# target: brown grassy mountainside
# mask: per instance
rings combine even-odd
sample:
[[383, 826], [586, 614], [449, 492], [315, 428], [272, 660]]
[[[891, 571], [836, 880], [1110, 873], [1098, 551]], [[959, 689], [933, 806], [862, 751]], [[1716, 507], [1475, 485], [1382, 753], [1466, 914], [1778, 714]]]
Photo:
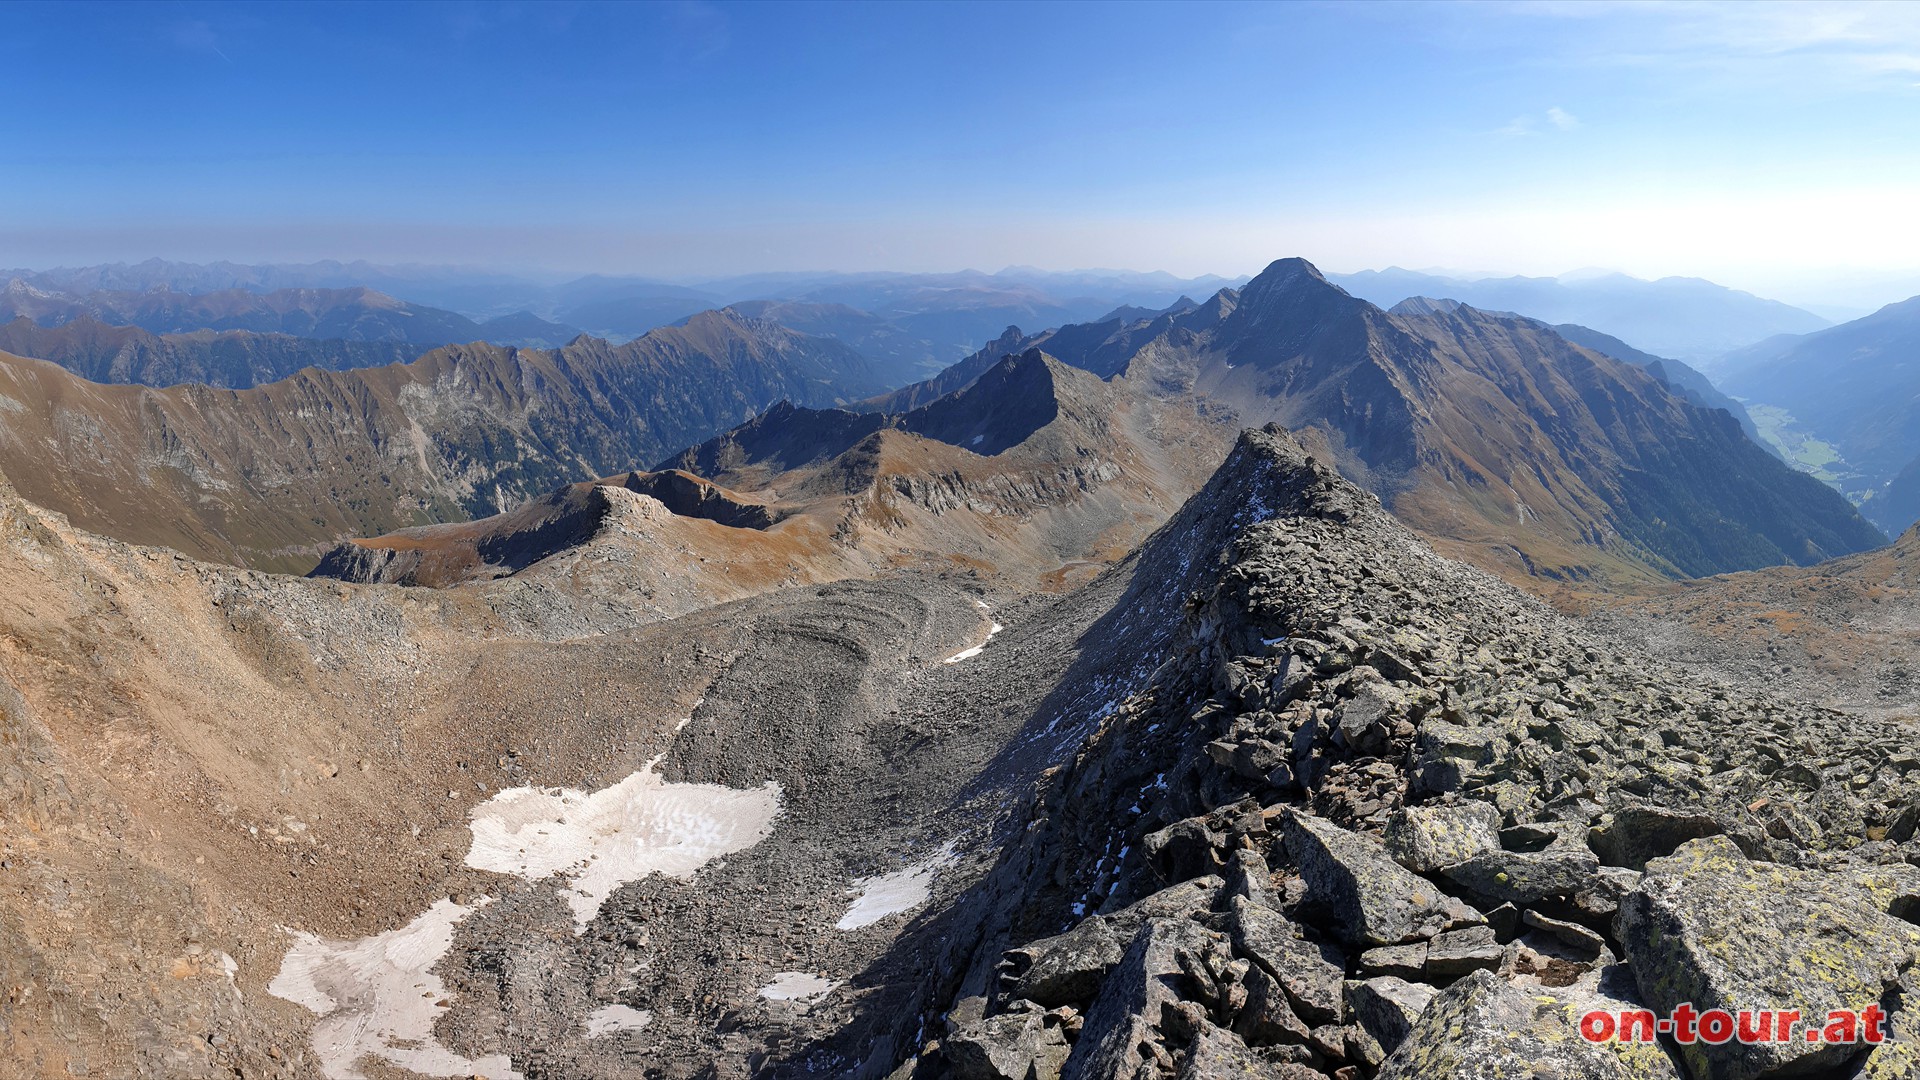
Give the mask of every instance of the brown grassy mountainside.
[[787, 580], [824, 580], [904, 567], [956, 571], [1029, 589], [1057, 590], [1078, 583], [1132, 549], [1190, 493], [1224, 452], [1229, 432], [1179, 404], [1153, 400], [1031, 351], [1003, 360], [972, 386], [924, 407], [894, 416], [781, 406], [662, 463], [657, 472], [625, 474], [560, 489], [517, 510], [479, 522], [430, 526], [343, 544], [329, 553], [315, 573], [355, 580], [443, 585], [501, 576], [601, 535], [610, 512], [638, 492], [667, 505], [705, 566], [735, 565], [749, 578], [765, 576], [749, 567], [776, 567]]
[[1564, 606], [1603, 621], [1618, 633], [1644, 641], [1664, 655], [1737, 678], [1766, 682], [1802, 699], [1869, 713], [1910, 717], [1920, 713], [1915, 694], [1920, 693], [1920, 529], [1906, 531], [1892, 546], [1808, 567], [1778, 567], [1661, 585], [1626, 594], [1569, 595], [1555, 599]]
[[244, 388], [285, 378], [306, 367], [344, 370], [402, 363], [417, 357], [426, 347], [406, 342], [300, 338], [285, 334], [236, 330], [157, 334], [135, 326], [111, 325], [86, 315], [56, 327], [44, 327], [23, 316], [0, 327], [0, 353], [51, 361], [92, 382], [168, 386], [195, 382], [223, 388]]
[[159, 389], [89, 383], [50, 363], [0, 356], [0, 464], [27, 497], [92, 531], [242, 565], [304, 573], [323, 549], [345, 537], [501, 512], [555, 486], [648, 462], [728, 427], [784, 398], [821, 405], [878, 389], [869, 366], [847, 346], [717, 311], [618, 346], [586, 338], [554, 351], [471, 345], [436, 349], [412, 363], [346, 372], [306, 370], [279, 382], [240, 391], [190, 385]]

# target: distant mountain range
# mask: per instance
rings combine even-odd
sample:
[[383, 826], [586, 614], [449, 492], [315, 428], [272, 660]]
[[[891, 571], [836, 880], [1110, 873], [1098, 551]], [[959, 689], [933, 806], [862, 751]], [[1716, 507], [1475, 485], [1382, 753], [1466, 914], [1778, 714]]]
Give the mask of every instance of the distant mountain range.
[[1459, 278], [1394, 268], [1327, 276], [1356, 296], [1384, 307], [1414, 296], [1454, 299], [1484, 310], [1509, 311], [1554, 324], [1570, 323], [1592, 328], [1660, 356], [1707, 364], [1725, 352], [1783, 333], [1806, 333], [1831, 325], [1826, 319], [1789, 305], [1694, 278], [1670, 277], [1651, 282], [1616, 273], [1559, 277]]
[[1116, 319], [1028, 335], [1011, 332], [940, 376], [861, 405], [889, 413], [962, 389], [1003, 354], [1037, 347], [1063, 362], [1158, 393], [1183, 395], [1242, 424], [1281, 422], [1384, 498], [1397, 514], [1457, 550], [1515, 573], [1564, 579], [1656, 573], [1702, 574], [1782, 562], [1806, 563], [1885, 542], [1837, 493], [1787, 466], [1746, 437], [1733, 417], [1692, 402], [1666, 375], [1577, 346], [1542, 321], [1431, 301], [1390, 313], [1342, 291], [1302, 260], [1282, 260], [1247, 285], [1148, 320]]
[[344, 537], [497, 513], [565, 483], [652, 461], [727, 428], [784, 399], [827, 405], [876, 392], [884, 386], [864, 359], [841, 343], [801, 335], [764, 321], [716, 311], [617, 347], [591, 337], [552, 352], [476, 344], [439, 348], [410, 363], [342, 372], [309, 369], [283, 380], [243, 390], [98, 386], [48, 362], [0, 358], [0, 467], [27, 497], [105, 535], [170, 546], [203, 557], [265, 569], [305, 572], [323, 548]]
[[[927, 351], [902, 362], [938, 367], [960, 359], [1013, 323], [1038, 326], [1084, 321], [1126, 304], [1160, 308], [1184, 293], [1202, 295], [1243, 280], [1208, 276], [1186, 279], [1169, 274], [1114, 270], [1053, 272], [1015, 266], [997, 273], [773, 273], [710, 279], [687, 285], [628, 275], [592, 275], [561, 281], [546, 281], [466, 268], [327, 262], [299, 265], [186, 264], [155, 260], [132, 265], [0, 271], [0, 281], [17, 280], [25, 288], [74, 296], [102, 293], [207, 293], [369, 289], [413, 304], [458, 314], [474, 325], [427, 345], [476, 340], [557, 346], [581, 331], [622, 341], [708, 310], [747, 301], [849, 306], [896, 324], [896, 337], [927, 343]], [[533, 335], [513, 332], [518, 324], [497, 328], [488, 320], [529, 315], [557, 325]], [[129, 322], [162, 332], [176, 328], [113, 315], [103, 301], [93, 313], [106, 322]], [[796, 308], [788, 310], [800, 322], [814, 317]]]
[[53, 361], [94, 381], [166, 386], [197, 381], [219, 387], [243, 388], [282, 378], [307, 366], [342, 371], [406, 361], [435, 346], [479, 341], [532, 348], [558, 347], [582, 335], [582, 331], [523, 312], [478, 323], [456, 313], [409, 303], [363, 287], [340, 289], [300, 288], [258, 293], [236, 288], [209, 293], [104, 291], [77, 294], [49, 291], [14, 277], [0, 294], [0, 351]]
[[[413, 363], [343, 373], [308, 372], [222, 398], [198, 388], [104, 396], [87, 422], [55, 421], [55, 404], [87, 397], [42, 368], [10, 398], [24, 404], [0, 457], [30, 496], [120, 536], [167, 521], [165, 542], [258, 565], [293, 566], [333, 539], [503, 511], [559, 484], [660, 462], [758, 413], [717, 458], [716, 445], [672, 465], [738, 486], [816, 482], [740, 475], [754, 439], [784, 446], [776, 473], [814, 466], [885, 430], [944, 443], [948, 415], [994, 419], [959, 442], [972, 459], [1008, 453], [1047, 421], [1001, 433], [1036, 406], [1030, 379], [977, 385], [1009, 356], [1034, 355], [1095, 377], [1107, 409], [1153, 420], [1095, 456], [1129, 462], [1146, 487], [1122, 500], [1136, 523], [1166, 509], [1172, 460], [1213, 465], [1235, 426], [1281, 422], [1441, 543], [1515, 575], [1563, 580], [1705, 574], [1852, 552], [1884, 541], [1840, 496], [1767, 453], [1742, 431], [1743, 412], [1696, 372], [1593, 329], [1478, 309], [1451, 298], [1415, 299], [1390, 312], [1347, 293], [1302, 260], [1280, 260], [1242, 288], [1152, 305], [1058, 300], [1014, 275], [886, 275], [786, 282], [810, 299], [754, 301], [691, 316], [620, 346], [585, 337], [557, 351], [475, 346], [441, 349]], [[481, 323], [365, 290], [92, 293], [80, 299], [16, 282], [6, 290], [22, 316], [66, 325], [15, 322], [13, 342], [110, 378], [188, 373], [208, 383], [276, 375], [302, 351], [269, 328], [381, 338], [485, 335]], [[1057, 326], [1030, 335], [1004, 323], [988, 347], [929, 377], [930, 357], [990, 321], [1021, 312]], [[528, 313], [490, 321], [493, 332], [529, 341], [572, 328]], [[86, 462], [117, 457], [162, 468], [129, 490]], [[109, 332], [98, 312], [148, 328], [151, 339]], [[373, 357], [336, 344], [306, 351], [344, 363]], [[597, 278], [576, 286], [605, 298], [632, 284]], [[197, 323], [231, 327], [177, 336], [164, 328]], [[1049, 451], [1070, 457], [1094, 452], [1072, 441]], [[900, 447], [872, 460], [920, 460]], [[834, 404], [848, 410], [815, 417], [803, 408]], [[784, 397], [804, 411], [765, 410]]]
[[1783, 427], [1782, 440], [1795, 450], [1805, 466], [1818, 469], [1858, 499], [1865, 514], [1890, 533], [1898, 533], [1920, 518], [1920, 297], [1887, 306], [1867, 317], [1810, 334], [1777, 337], [1728, 354], [1721, 362], [1721, 382], [1728, 391], [1772, 412]]
[[346, 370], [407, 362], [424, 351], [422, 346], [393, 341], [314, 340], [283, 334], [238, 330], [159, 334], [135, 326], [106, 324], [86, 313], [57, 327], [44, 327], [22, 315], [0, 327], [0, 353], [51, 361], [89, 380], [102, 383], [133, 383], [161, 387], [196, 382], [223, 388], [244, 388], [284, 378], [306, 367]]
[[57, 327], [83, 317], [114, 325], [132, 325], [156, 333], [241, 330], [322, 339], [399, 342], [429, 346], [481, 340], [485, 333], [476, 322], [455, 313], [408, 303], [364, 287], [344, 289], [285, 289], [262, 294], [235, 288], [211, 293], [97, 291], [79, 295], [42, 290], [15, 278], [0, 290], [0, 320], [26, 318], [43, 326]]

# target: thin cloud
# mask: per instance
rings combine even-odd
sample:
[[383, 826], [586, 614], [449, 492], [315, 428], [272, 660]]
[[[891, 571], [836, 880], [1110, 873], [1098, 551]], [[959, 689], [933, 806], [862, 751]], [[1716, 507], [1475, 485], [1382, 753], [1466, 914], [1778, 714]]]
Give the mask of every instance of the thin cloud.
[[1506, 124], [1492, 131], [1494, 135], [1509, 138], [1521, 138], [1537, 136], [1548, 133], [1548, 128], [1564, 133], [1581, 127], [1581, 122], [1577, 117], [1558, 106], [1548, 108], [1543, 114], [1524, 114], [1513, 117]]
[[711, 59], [726, 51], [731, 43], [729, 19], [719, 8], [702, 0], [681, 0], [665, 8], [669, 25], [677, 47], [685, 59], [697, 62]]
[[218, 36], [209, 23], [203, 20], [194, 20], [173, 25], [168, 35], [173, 44], [188, 51], [214, 54], [231, 63], [231, 58], [219, 47]]
[[1546, 2], [1505, 5], [1499, 9], [1513, 16], [1553, 19], [1580, 25], [1557, 62], [1580, 62], [1596, 66], [1671, 71], [1837, 90], [1870, 90], [1890, 83], [1910, 86], [1914, 59], [1920, 52], [1920, 5], [1895, 3], [1823, 2], [1732, 3], [1720, 2], [1614, 2], [1583, 0], [1577, 3]]

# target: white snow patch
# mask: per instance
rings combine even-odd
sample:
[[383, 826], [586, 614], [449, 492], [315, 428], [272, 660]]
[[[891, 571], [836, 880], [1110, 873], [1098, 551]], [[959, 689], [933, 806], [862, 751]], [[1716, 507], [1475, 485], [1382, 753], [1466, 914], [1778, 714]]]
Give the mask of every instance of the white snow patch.
[[836, 925], [839, 930], [853, 930], [871, 925], [888, 916], [912, 910], [928, 900], [932, 880], [938, 872], [958, 862], [951, 842], [929, 858], [897, 871], [855, 881], [851, 890], [857, 892], [856, 898]]
[[987, 643], [991, 641], [992, 637], [1005, 628], [997, 622], [992, 622], [990, 628], [987, 640], [976, 646], [971, 647], [946, 658], [943, 662], [949, 664], [957, 663], [981, 654]]
[[[473, 841], [465, 862], [476, 868], [514, 874], [536, 881], [560, 874], [567, 882], [566, 898], [581, 932], [607, 897], [622, 884], [655, 872], [686, 880], [714, 858], [751, 847], [770, 833], [779, 808], [780, 787], [772, 781], [757, 789], [665, 782], [655, 771], [657, 757], [642, 770], [599, 792], [521, 787], [500, 792], [471, 812]], [[468, 907], [443, 899], [404, 927], [355, 941], [332, 941], [298, 930], [269, 992], [319, 1013], [312, 1040], [324, 1074], [332, 1080], [364, 1080], [358, 1063], [369, 1055], [424, 1076], [521, 1080], [506, 1054], [467, 1059], [436, 1043], [432, 1030], [448, 992], [431, 969], [451, 946], [455, 927], [487, 899]], [[588, 1017], [589, 1034], [636, 1028], [651, 1019], [644, 1012], [611, 1005]]]
[[631, 1031], [643, 1029], [651, 1022], [652, 1016], [649, 1011], [637, 1010], [622, 1004], [614, 1004], [601, 1007], [586, 1018], [586, 1034], [591, 1038], [621, 1031]]
[[771, 832], [779, 808], [780, 786], [771, 780], [759, 789], [734, 789], [719, 784], [667, 783], [654, 771], [657, 759], [612, 787], [589, 793], [573, 789], [512, 788], [497, 794], [471, 811], [472, 844], [465, 863], [474, 868], [518, 875], [533, 882], [558, 874], [571, 882], [566, 898], [575, 915], [577, 933], [583, 931], [608, 896], [622, 885], [656, 872], [686, 881], [714, 858], [752, 847]]
[[803, 1001], [823, 996], [840, 984], [836, 981], [831, 981], [810, 973], [800, 972], [777, 972], [772, 982], [758, 990], [759, 995], [770, 1000], [783, 1001]]
[[446, 1009], [444, 983], [430, 970], [450, 948], [455, 926], [475, 909], [444, 898], [404, 927], [355, 941], [335, 941], [298, 931], [268, 992], [311, 1009], [322, 1018], [314, 1025], [312, 1042], [323, 1073], [334, 1080], [364, 1080], [358, 1063], [370, 1056], [427, 1077], [485, 1077], [491, 1080], [519, 1080], [506, 1054], [470, 1060], [437, 1043], [433, 1035], [434, 1022]]

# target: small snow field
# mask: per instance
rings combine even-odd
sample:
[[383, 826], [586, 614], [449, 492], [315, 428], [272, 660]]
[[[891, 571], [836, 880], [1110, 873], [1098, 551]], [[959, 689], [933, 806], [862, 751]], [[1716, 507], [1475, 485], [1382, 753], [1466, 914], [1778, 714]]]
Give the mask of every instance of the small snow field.
[[611, 1004], [598, 1009], [586, 1018], [585, 1027], [589, 1038], [597, 1037], [622, 1031], [636, 1031], [645, 1028], [652, 1020], [652, 1014], [644, 1010], [637, 1010], [622, 1004]]
[[759, 996], [774, 1001], [806, 1001], [823, 996], [840, 984], [810, 973], [800, 972], [777, 972], [772, 982], [758, 989]]
[[991, 622], [988, 634], [988, 639], [980, 644], [961, 651], [943, 660], [945, 664], [955, 664], [979, 655], [984, 651], [987, 643], [1004, 628], [999, 622]]
[[857, 897], [835, 926], [838, 930], [849, 931], [870, 926], [889, 916], [910, 911], [925, 903], [930, 896], [932, 879], [941, 871], [958, 862], [951, 842], [938, 852], [923, 861], [890, 873], [855, 881], [851, 891], [857, 890]]
[[311, 1040], [323, 1074], [332, 1080], [365, 1080], [359, 1063], [369, 1056], [419, 1075], [435, 1077], [483, 1077], [489, 1080], [519, 1080], [505, 1054], [470, 1060], [437, 1043], [433, 1030], [437, 1018], [447, 1010], [446, 990], [439, 976], [429, 973], [451, 946], [456, 926], [482, 904], [467, 906], [443, 899], [404, 927], [355, 941], [333, 941], [299, 931], [268, 990], [275, 996], [303, 1005], [322, 1017], [315, 1023]]
[[660, 779], [653, 763], [610, 787], [591, 793], [570, 789], [515, 788], [502, 791], [471, 811], [472, 842], [466, 865], [538, 881], [557, 874], [571, 882], [565, 897], [575, 914], [577, 932], [585, 929], [607, 897], [622, 885], [655, 872], [686, 881], [713, 859], [751, 847], [770, 834], [780, 803], [780, 787], [771, 781], [757, 789], [735, 789], [719, 785], [670, 783]]
[[[780, 808], [780, 787], [772, 781], [754, 790], [710, 784], [666, 782], [658, 776], [656, 759], [618, 783], [595, 792], [524, 787], [503, 790], [471, 811], [472, 840], [466, 865], [536, 881], [559, 877], [580, 934], [616, 888], [654, 872], [687, 881], [712, 860], [752, 847], [769, 834]], [[404, 927], [355, 941], [333, 941], [298, 931], [268, 992], [318, 1013], [312, 1039], [323, 1073], [331, 1080], [365, 1080], [359, 1063], [371, 1057], [423, 1076], [520, 1080], [505, 1054], [469, 1060], [435, 1042], [434, 1023], [448, 1008], [445, 984], [430, 971], [451, 946], [457, 924], [489, 901], [484, 897], [471, 906], [443, 899]], [[642, 1028], [653, 1019], [648, 1012], [611, 1004], [587, 1017], [588, 1036]]]

